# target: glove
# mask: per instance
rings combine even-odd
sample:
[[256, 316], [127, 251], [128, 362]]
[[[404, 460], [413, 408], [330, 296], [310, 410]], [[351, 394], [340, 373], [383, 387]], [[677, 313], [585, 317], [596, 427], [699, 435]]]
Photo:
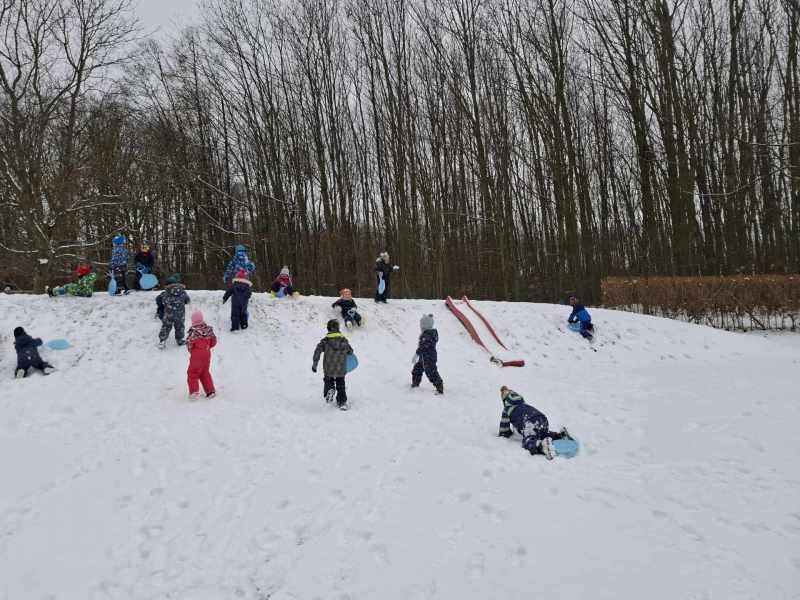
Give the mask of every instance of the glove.
[[394, 265], [393, 268], [394, 271], [399, 271], [400, 269], [401, 268], [397, 265]]
[[315, 373], [317, 372], [317, 365], [313, 365], [312, 368], [312, 372]]

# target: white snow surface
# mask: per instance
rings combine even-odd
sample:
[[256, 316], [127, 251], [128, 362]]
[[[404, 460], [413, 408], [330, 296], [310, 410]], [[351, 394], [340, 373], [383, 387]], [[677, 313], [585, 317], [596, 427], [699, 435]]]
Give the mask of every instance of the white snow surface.
[[[251, 328], [232, 335], [221, 292], [191, 292], [191, 309], [201, 308], [220, 338], [211, 363], [219, 397], [190, 403], [185, 382], [188, 353], [173, 343], [158, 351], [154, 293], [53, 299], [42, 296], [0, 296], [0, 599], [424, 599], [431, 598], [690, 599], [799, 598], [800, 594], [800, 421], [798, 346], [629, 313], [592, 310], [599, 332], [594, 348], [565, 327], [568, 307], [525, 303], [475, 302], [525, 368], [495, 367], [440, 301], [397, 300], [384, 306], [360, 299], [365, 328], [347, 333], [361, 364], [346, 380], [353, 409], [346, 413], [324, 405], [321, 374], [311, 373], [312, 352], [333, 312], [330, 298], [275, 299], [257, 293], [251, 302]], [[509, 385], [547, 415], [554, 430], [565, 424], [583, 444], [578, 458], [549, 461], [521, 450], [519, 437], [497, 438], [501, 384]], [[420, 389], [410, 389], [410, 365], [424, 312], [434, 313], [440, 336], [439, 365], [447, 393], [439, 398], [425, 379]], [[13, 326], [44, 339], [67, 338], [73, 349], [41, 352], [59, 368], [53, 375], [14, 380]]]

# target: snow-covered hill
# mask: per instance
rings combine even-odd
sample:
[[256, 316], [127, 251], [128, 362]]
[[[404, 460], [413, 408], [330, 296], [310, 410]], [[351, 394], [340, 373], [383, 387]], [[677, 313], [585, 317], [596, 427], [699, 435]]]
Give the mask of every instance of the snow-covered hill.
[[[311, 373], [311, 355], [332, 312], [329, 298], [273, 299], [261, 293], [253, 297], [250, 330], [231, 335], [221, 292], [191, 292], [192, 307], [202, 309], [221, 337], [211, 367], [220, 395], [211, 401], [188, 402], [185, 381], [188, 352], [172, 344], [159, 352], [153, 294], [80, 299], [0, 295], [0, 597], [4, 599], [313, 599], [533, 598], [555, 596], [562, 599], [797, 598], [800, 575], [800, 357], [792, 346], [655, 318], [593, 310], [600, 333], [595, 352], [576, 334], [565, 330], [566, 306], [477, 302], [524, 369], [493, 367], [441, 301], [396, 301], [382, 307], [362, 299], [366, 328], [348, 334], [362, 364], [347, 380], [352, 409], [345, 413], [323, 405], [321, 376]], [[582, 455], [570, 461], [530, 456], [513, 440], [497, 438], [501, 384], [510, 385], [547, 414], [554, 429], [565, 424], [583, 442]], [[69, 338], [73, 349], [47, 353], [59, 372], [15, 382], [12, 328], [18, 324], [42, 339]], [[440, 335], [439, 356], [447, 394], [438, 398], [426, 381], [415, 391], [408, 386], [421, 313], [434, 312]]]

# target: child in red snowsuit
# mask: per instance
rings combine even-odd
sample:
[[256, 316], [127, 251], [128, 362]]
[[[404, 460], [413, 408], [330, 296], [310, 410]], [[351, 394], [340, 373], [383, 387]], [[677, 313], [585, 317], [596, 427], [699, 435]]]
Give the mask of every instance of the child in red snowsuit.
[[187, 348], [190, 353], [190, 361], [187, 373], [188, 377], [188, 385], [191, 398], [200, 398], [199, 386], [201, 383], [208, 399], [216, 395], [212, 378], [210, 373], [211, 350], [216, 344], [217, 340], [212, 327], [205, 323], [202, 312], [196, 310], [191, 317], [192, 325], [187, 334], [186, 341]]

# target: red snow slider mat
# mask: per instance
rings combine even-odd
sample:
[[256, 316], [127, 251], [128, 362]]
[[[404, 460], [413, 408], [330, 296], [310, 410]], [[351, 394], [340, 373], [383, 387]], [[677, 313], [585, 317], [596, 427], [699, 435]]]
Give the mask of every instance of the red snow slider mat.
[[[448, 296], [445, 301], [447, 307], [462, 324], [475, 342], [490, 354], [490, 360], [494, 363], [504, 367], [521, 367], [525, 365], [524, 360], [503, 361], [493, 356], [489, 350], [485, 345], [469, 319], [463, 312], [459, 310], [450, 296]], [[484, 323], [503, 348], [506, 348], [499, 340], [491, 325], [480, 314], [475, 311], [482, 319]]]

